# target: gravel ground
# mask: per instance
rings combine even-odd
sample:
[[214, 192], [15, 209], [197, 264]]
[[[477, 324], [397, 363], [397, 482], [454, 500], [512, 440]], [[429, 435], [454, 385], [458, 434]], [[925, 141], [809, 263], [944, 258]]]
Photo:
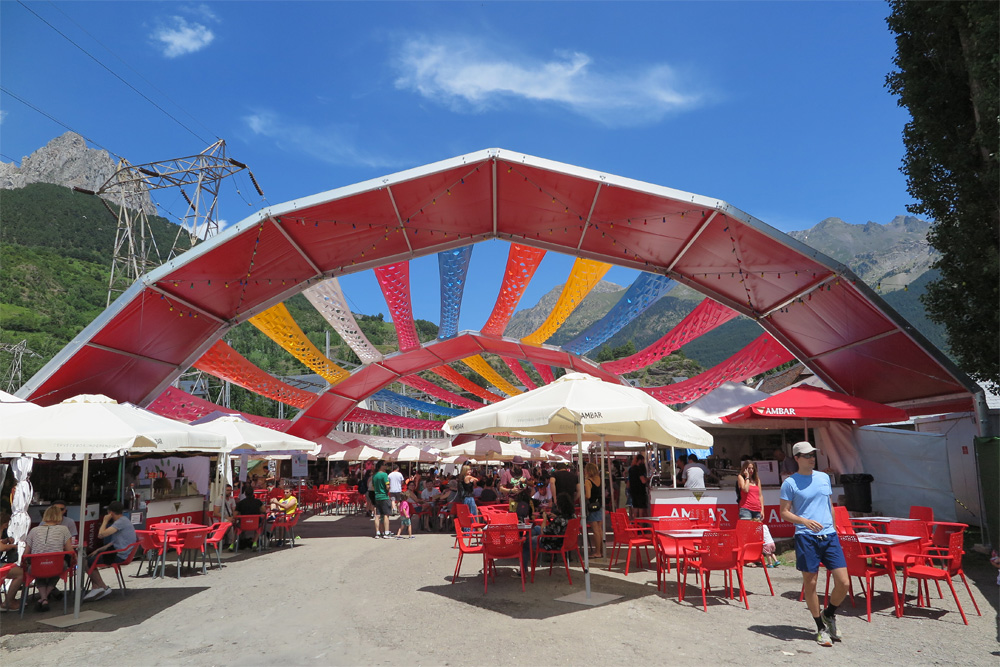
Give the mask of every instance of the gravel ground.
[[619, 601], [593, 608], [555, 601], [558, 597], [583, 589], [583, 575], [574, 567], [572, 587], [557, 569], [551, 577], [542, 570], [523, 593], [511, 569], [503, 567], [487, 595], [482, 592], [481, 560], [468, 556], [457, 583], [450, 583], [457, 553], [448, 534], [417, 533], [413, 540], [376, 540], [370, 522], [360, 517], [315, 516], [299, 524], [302, 538], [295, 547], [225, 558], [226, 568], [175, 578], [172, 565], [165, 580], [134, 576], [137, 566], [127, 568], [128, 597], [116, 595], [83, 605], [114, 616], [61, 631], [37, 621], [58, 614], [56, 605], [45, 615], [29, 610], [22, 621], [15, 613], [0, 616], [0, 657], [4, 666], [49, 664], [182, 665], [272, 664], [391, 665], [470, 665], [511, 662], [550, 665], [653, 664], [802, 664], [804, 656], [810, 664], [937, 664], [998, 665], [996, 575], [983, 555], [969, 554], [964, 562], [983, 616], [977, 616], [959, 580], [959, 595], [971, 623], [965, 627], [948, 592], [928, 609], [916, 609], [912, 595], [903, 618], [894, 618], [886, 581], [877, 582], [872, 623], [866, 623], [862, 596], [854, 609], [846, 601], [838, 623], [845, 640], [831, 648], [818, 647], [805, 605], [797, 601], [801, 576], [788, 564], [770, 570], [776, 596], [770, 596], [761, 569], [745, 570], [751, 610], [724, 598], [709, 598], [708, 613], [702, 610], [699, 591], [689, 584], [687, 600], [678, 603], [673, 573], [665, 595], [656, 591], [655, 571], [607, 572], [605, 560], [594, 563], [593, 590], [621, 595]]

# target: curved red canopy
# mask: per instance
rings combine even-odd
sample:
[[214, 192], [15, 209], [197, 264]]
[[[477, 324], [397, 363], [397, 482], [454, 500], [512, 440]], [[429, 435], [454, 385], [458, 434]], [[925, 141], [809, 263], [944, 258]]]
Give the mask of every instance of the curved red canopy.
[[859, 424], [881, 424], [908, 420], [908, 415], [904, 410], [867, 400], [811, 386], [804, 385], [789, 389], [747, 406], [721, 418], [724, 423], [744, 423], [749, 421], [781, 419], [796, 420], [836, 420], [853, 421]]
[[[976, 386], [846, 267], [723, 201], [514, 152], [488, 149], [274, 206], [269, 206], [141, 278], [27, 383], [18, 394], [46, 406], [80, 393], [97, 393], [147, 406], [233, 327], [319, 281], [495, 239], [665, 275], [754, 320], [829, 386], [846, 394], [901, 407], [912, 415], [971, 409]], [[436, 360], [463, 358], [459, 351], [435, 342], [365, 367], [329, 390], [297, 418], [289, 431], [302, 436], [323, 435], [366, 396]], [[481, 333], [454, 343], [473, 354], [485, 351], [540, 363], [593, 366], [568, 352], [546, 346], [536, 348]]]

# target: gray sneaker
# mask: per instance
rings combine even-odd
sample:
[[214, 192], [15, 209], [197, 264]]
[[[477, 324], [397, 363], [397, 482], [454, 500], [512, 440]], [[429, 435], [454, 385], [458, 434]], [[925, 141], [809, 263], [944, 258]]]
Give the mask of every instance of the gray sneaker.
[[827, 647], [831, 647], [833, 643], [827, 630], [824, 628], [823, 630], [819, 630], [816, 636], [816, 640], [819, 645]]
[[842, 636], [838, 630], [835, 616], [829, 618], [825, 613], [820, 615], [825, 627], [829, 634], [831, 639], [835, 641], [842, 641]]

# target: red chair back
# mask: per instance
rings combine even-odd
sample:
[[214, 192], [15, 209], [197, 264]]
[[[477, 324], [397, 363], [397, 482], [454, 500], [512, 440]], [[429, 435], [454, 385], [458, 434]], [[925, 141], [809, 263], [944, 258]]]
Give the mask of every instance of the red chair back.
[[928, 524], [923, 521], [913, 520], [901, 520], [897, 521], [889, 521], [887, 532], [891, 534], [911, 536], [919, 536], [922, 540], [930, 542], [930, 533]]
[[933, 508], [925, 506], [911, 506], [909, 514], [909, 518], [914, 519], [918, 519], [922, 521], [934, 521], [934, 517]]
[[238, 529], [242, 532], [258, 531], [264, 518], [264, 515], [242, 515], [237, 518], [237, 523]]
[[226, 533], [232, 525], [230, 522], [222, 522], [217, 528], [212, 531], [210, 536], [208, 539], [209, 542], [219, 542], [222, 540]]
[[846, 533], [853, 534], [854, 530], [847, 507], [846, 506], [838, 505], [834, 507], [834, 522], [836, 530], [841, 533]]
[[126, 556], [115, 564], [119, 567], [126, 566], [133, 561], [141, 545], [141, 541], [137, 541], [128, 546], [120, 552], [119, 557], [120, 559], [122, 555]]
[[195, 550], [204, 551], [209, 531], [206, 529], [195, 529], [186, 531], [181, 534], [179, 548], [185, 550]]
[[706, 531], [700, 541], [701, 548], [699, 552], [702, 566], [708, 569], [729, 569], [737, 566], [738, 560], [737, 536], [735, 531]]
[[740, 557], [744, 563], [757, 562], [761, 559], [763, 547], [763, 523], [753, 520], [738, 520], [735, 531], [737, 536], [737, 545], [740, 551]]
[[868, 557], [864, 546], [860, 544], [856, 534], [840, 533], [838, 536], [840, 541], [847, 565], [848, 575], [852, 577], [864, 577], [868, 568]]
[[522, 545], [519, 528], [501, 525], [492, 525], [484, 528], [482, 542], [484, 555], [490, 558], [518, 558], [522, 551]]
[[568, 520], [562, 547], [563, 550], [572, 550], [577, 548], [577, 544], [581, 531], [581, 521], [577, 518]]
[[719, 529], [718, 516], [713, 514], [711, 510], [707, 507], [696, 507], [691, 514], [696, 517], [696, 528], [715, 529]]
[[27, 561], [26, 569], [32, 579], [62, 577], [68, 568], [65, 556], [72, 556], [72, 552], [49, 552], [51, 553], [25, 554], [22, 558], [22, 562]]
[[143, 551], [152, 551], [158, 553], [162, 551], [164, 544], [162, 536], [155, 531], [143, 530], [136, 530], [136, 535], [139, 541], [139, 544]]
[[947, 561], [947, 570], [950, 577], [959, 574], [962, 570], [962, 558], [964, 554], [964, 531], [950, 533], [949, 537], [948, 554], [952, 560]]
[[497, 512], [492, 515], [490, 523], [493, 525], [517, 525], [518, 522], [516, 513], [508, 512]]

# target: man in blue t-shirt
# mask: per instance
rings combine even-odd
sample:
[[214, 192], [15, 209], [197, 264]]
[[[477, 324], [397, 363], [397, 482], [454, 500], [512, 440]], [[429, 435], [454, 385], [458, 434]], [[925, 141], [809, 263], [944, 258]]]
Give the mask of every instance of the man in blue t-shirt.
[[[124, 508], [122, 502], [114, 501], [108, 505], [106, 514], [98, 531], [98, 537], [105, 540], [105, 545], [89, 554], [87, 559], [88, 569], [96, 560], [101, 559], [102, 563], [110, 564], [116, 560], [125, 561], [130, 553], [123, 551], [130, 546], [137, 543], [137, 538], [135, 530], [130, 518], [124, 516]], [[83, 599], [87, 601], [97, 600], [107, 596], [111, 593], [111, 589], [105, 584], [98, 568], [94, 568], [90, 575], [93, 588]]]
[[[840, 641], [841, 637], [836, 624], [835, 613], [847, 594], [849, 582], [844, 555], [834, 526], [832, 504], [832, 487], [829, 475], [816, 471], [816, 449], [808, 442], [803, 441], [793, 445], [793, 457], [798, 465], [798, 472], [785, 479], [780, 490], [780, 507], [782, 519], [795, 525], [795, 542], [798, 570], [802, 572], [804, 598], [817, 626], [817, 642], [823, 646], [832, 646], [832, 640]], [[816, 589], [820, 562], [832, 574], [835, 584], [827, 608], [821, 614]]]

